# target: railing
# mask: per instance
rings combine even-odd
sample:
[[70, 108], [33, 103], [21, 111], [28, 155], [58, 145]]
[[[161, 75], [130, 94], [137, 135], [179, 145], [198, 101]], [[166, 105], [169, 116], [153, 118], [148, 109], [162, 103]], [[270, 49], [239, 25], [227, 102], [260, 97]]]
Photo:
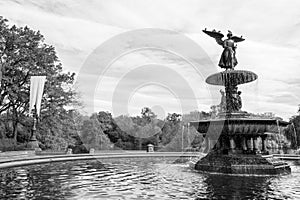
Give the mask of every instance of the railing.
[[292, 154], [273, 154], [274, 157], [277, 158], [284, 160], [300, 160], [300, 155]]

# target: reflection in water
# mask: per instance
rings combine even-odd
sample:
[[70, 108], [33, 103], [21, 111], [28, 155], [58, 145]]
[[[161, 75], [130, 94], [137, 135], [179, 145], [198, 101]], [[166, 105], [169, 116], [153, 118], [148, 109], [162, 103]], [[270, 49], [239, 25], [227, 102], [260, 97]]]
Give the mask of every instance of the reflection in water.
[[21, 167], [3, 170], [0, 171], [0, 198], [5, 199], [109, 199], [213, 199], [292, 199], [300, 199], [300, 166], [296, 165], [292, 166], [292, 174], [283, 176], [265, 177], [250, 177], [234, 176], [211, 174], [205, 174], [189, 169], [185, 164], [172, 164], [173, 159], [151, 158], [144, 159], [140, 158], [138, 159], [118, 159], [104, 160], [105, 164], [95, 161], [82, 161], [58, 163]]
[[240, 197], [252, 199], [261, 199], [266, 197], [268, 191], [270, 191], [269, 185], [269, 181], [270, 177], [248, 177], [230, 176], [210, 175], [204, 180], [207, 185], [211, 195], [210, 197], [220, 198], [225, 199], [223, 198], [230, 199], [240, 199]]

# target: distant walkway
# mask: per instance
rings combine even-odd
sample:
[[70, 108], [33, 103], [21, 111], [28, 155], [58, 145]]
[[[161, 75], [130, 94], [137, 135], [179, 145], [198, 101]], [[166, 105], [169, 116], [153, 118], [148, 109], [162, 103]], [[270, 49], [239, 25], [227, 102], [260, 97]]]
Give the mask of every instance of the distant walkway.
[[52, 155], [35, 155], [34, 151], [15, 151], [11, 152], [0, 152], [0, 169], [3, 168], [15, 167], [28, 165], [45, 163], [54, 162], [68, 161], [83, 160], [104, 159], [119, 158], [127, 158], [150, 157], [165, 157], [182, 158], [186, 158], [202, 156], [205, 155], [198, 152], [158, 152], [148, 153], [144, 151], [116, 151], [118, 152], [110, 151], [100, 151], [93, 154], [64, 154], [56, 155], [53, 153], [48, 153]]
[[[144, 151], [123, 151], [97, 151], [93, 154], [67, 154], [56, 152], [58, 153], [52, 152], [44, 152], [44, 155], [36, 155], [34, 151], [18, 151], [4, 152], [0, 152], [0, 168], [6, 168], [38, 164], [54, 162], [70, 161], [83, 160], [106, 159], [117, 158], [131, 158], [154, 157], [171, 157], [175, 159], [178, 158], [193, 158], [205, 156], [205, 154], [198, 152], [158, 152], [148, 153]], [[274, 157], [284, 160], [289, 160], [291, 161], [296, 160], [300, 160], [300, 155], [290, 154], [273, 154]]]

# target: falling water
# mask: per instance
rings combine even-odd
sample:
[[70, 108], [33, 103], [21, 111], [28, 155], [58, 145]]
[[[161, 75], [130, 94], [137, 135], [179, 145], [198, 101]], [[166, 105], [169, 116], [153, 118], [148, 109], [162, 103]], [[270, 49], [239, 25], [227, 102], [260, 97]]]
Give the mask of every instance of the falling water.
[[292, 127], [293, 127], [294, 134], [296, 145], [297, 146], [298, 146], [297, 143], [297, 135], [294, 123], [292, 123]]

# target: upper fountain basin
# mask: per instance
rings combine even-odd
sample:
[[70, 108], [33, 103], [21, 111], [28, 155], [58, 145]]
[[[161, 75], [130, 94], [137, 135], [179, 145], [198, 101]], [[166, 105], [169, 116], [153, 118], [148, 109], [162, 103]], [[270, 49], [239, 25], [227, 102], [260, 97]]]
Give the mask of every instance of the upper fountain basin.
[[209, 76], [206, 80], [206, 83], [213, 85], [220, 85], [224, 86], [228, 84], [233, 85], [238, 85], [254, 81], [259, 77], [254, 73], [250, 71], [242, 70], [226, 70], [226, 71], [218, 73], [213, 74]]

